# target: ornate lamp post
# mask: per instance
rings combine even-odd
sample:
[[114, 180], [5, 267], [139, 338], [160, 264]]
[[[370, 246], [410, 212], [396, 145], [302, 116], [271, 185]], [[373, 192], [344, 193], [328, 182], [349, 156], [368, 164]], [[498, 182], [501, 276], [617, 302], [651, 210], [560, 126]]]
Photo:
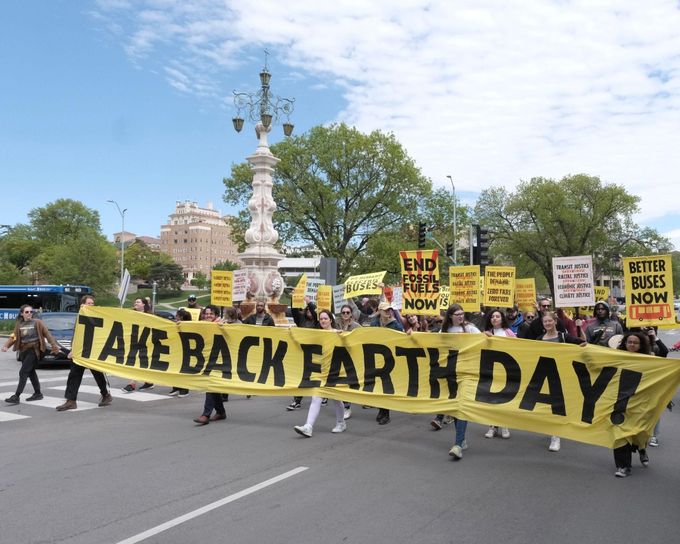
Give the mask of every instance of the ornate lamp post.
[[260, 89], [254, 93], [234, 92], [234, 103], [237, 109], [237, 115], [232, 119], [235, 131], [240, 132], [246, 119], [254, 123], [257, 137], [259, 142], [255, 153], [247, 157], [254, 173], [252, 184], [253, 193], [248, 202], [248, 207], [251, 217], [250, 225], [245, 234], [246, 250], [239, 256], [248, 272], [249, 284], [248, 299], [267, 300], [271, 312], [276, 318], [278, 301], [285, 284], [278, 270], [278, 262], [285, 257], [275, 249], [274, 245], [278, 240], [278, 232], [273, 228], [272, 217], [277, 208], [272, 196], [272, 175], [279, 160], [271, 153], [267, 139], [272, 126], [285, 116], [285, 120], [282, 124], [285, 136], [290, 136], [294, 128], [288, 119], [294, 108], [294, 99], [283, 98], [273, 95], [270, 89], [271, 75], [267, 69], [265, 56], [265, 66], [260, 73]]

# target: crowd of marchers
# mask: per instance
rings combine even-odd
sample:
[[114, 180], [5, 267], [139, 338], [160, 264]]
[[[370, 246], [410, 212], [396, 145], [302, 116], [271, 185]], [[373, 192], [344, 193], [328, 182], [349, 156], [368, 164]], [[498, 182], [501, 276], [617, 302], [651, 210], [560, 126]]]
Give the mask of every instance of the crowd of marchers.
[[[553, 310], [550, 298], [541, 298], [533, 309], [522, 312], [515, 306], [507, 308], [487, 308], [480, 312], [465, 312], [459, 304], [453, 303], [438, 316], [401, 315], [384, 294], [379, 296], [348, 300], [336, 315], [325, 309], [317, 310], [315, 303], [306, 297], [304, 309], [292, 311], [296, 326], [327, 331], [348, 332], [360, 327], [386, 327], [403, 333], [426, 332], [449, 334], [482, 334], [547, 342], [576, 344], [582, 346], [592, 344], [665, 358], [669, 351], [659, 338], [655, 327], [628, 328], [615, 310], [605, 301], [596, 302], [592, 316], [584, 318], [570, 316], [561, 309]], [[24, 400], [29, 402], [43, 399], [40, 383], [36, 369], [48, 346], [54, 351], [60, 348], [41, 319], [34, 318], [34, 309], [29, 305], [23, 305], [20, 310], [14, 330], [1, 349], [6, 352], [11, 346], [17, 353], [20, 364], [19, 377], [15, 393], [4, 401], [9, 404], [19, 404], [27, 381], [31, 382], [34, 393]], [[274, 320], [267, 310], [265, 301], [256, 301], [254, 313], [243, 317], [237, 307], [220, 308], [213, 305], [199, 306], [194, 295], [189, 295], [186, 306], [177, 311], [175, 321], [201, 320], [225, 324], [243, 324], [257, 326], [275, 326]], [[614, 449], [615, 476], [622, 478], [631, 474], [633, 453], [637, 452], [642, 466], [646, 467], [650, 463], [646, 446], [659, 447], [660, 421], [657, 421], [648, 444], [644, 446], [629, 444]], [[448, 452], [454, 460], [460, 460], [468, 446], [466, 438], [467, 420], [438, 413], [429, 424], [436, 432], [452, 422], [455, 430], [454, 444]], [[225, 404], [229, 398], [228, 394], [205, 392], [204, 409], [193, 421], [199, 426], [227, 419]], [[65, 390], [65, 402], [55, 408], [60, 412], [77, 408], [77, 397], [85, 369], [72, 360]], [[294, 431], [303, 437], [311, 438], [322, 407], [329, 403], [328, 399], [311, 397], [305, 423], [294, 427]], [[353, 411], [350, 403], [332, 400], [336, 418], [332, 433], [344, 433]], [[101, 394], [99, 407], [111, 406], [112, 398], [106, 376], [99, 371], [91, 370]], [[510, 439], [511, 429], [490, 424], [484, 437]], [[154, 388], [154, 383], [131, 381], [121, 389], [129, 394]], [[150, 301], [141, 297], [134, 300], [132, 310], [151, 314]], [[390, 410], [377, 407], [376, 421], [380, 425], [390, 424]], [[561, 451], [560, 436], [550, 436], [548, 449], [551, 453]], [[303, 397], [294, 397], [286, 409], [292, 411], [302, 409]], [[173, 387], [167, 394], [181, 398], [189, 395], [189, 390]], [[96, 303], [93, 295], [85, 295], [80, 305], [91, 306]]]

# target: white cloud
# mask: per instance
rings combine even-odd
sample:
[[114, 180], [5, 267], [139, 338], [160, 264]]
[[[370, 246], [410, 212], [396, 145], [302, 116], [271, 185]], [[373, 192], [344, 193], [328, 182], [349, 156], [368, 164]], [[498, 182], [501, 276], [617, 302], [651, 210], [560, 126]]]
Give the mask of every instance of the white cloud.
[[152, 59], [163, 64], [170, 84], [187, 92], [217, 97], [217, 74], [243, 63], [246, 46], [272, 47], [294, 74], [312, 74], [342, 86], [347, 103], [337, 118], [365, 130], [382, 129], [394, 132], [434, 183], [445, 185], [447, 173], [453, 175], [460, 190], [480, 190], [491, 185], [514, 186], [519, 180], [537, 176], [557, 177], [582, 171], [622, 185], [642, 198], [641, 222], [676, 212], [680, 196], [680, 58], [680, 9], [674, 0], [658, 0], [652, 4], [633, 1], [609, 1], [533, 2], [530, 8], [519, 0], [480, 2], [340, 0], [330, 3], [258, 1], [160, 0], [132, 3], [102, 0], [98, 14], [125, 31], [123, 47], [133, 59]]

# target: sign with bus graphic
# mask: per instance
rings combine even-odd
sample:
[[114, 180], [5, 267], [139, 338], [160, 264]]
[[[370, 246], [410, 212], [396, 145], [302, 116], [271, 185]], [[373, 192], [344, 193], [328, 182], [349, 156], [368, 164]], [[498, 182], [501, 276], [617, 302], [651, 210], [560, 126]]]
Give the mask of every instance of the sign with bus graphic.
[[676, 322], [673, 310], [673, 291], [671, 255], [653, 255], [651, 256], [623, 258], [623, 263], [626, 298], [627, 317], [629, 325], [672, 325]]

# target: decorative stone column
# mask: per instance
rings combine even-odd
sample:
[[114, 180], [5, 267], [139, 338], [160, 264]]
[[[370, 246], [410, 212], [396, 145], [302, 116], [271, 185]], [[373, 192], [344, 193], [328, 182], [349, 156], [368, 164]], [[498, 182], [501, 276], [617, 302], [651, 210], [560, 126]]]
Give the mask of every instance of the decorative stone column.
[[[248, 301], [259, 300], [266, 300], [268, 308], [278, 324], [288, 324], [285, 315], [285, 305], [278, 304], [285, 283], [278, 270], [278, 263], [285, 257], [275, 249], [274, 245], [278, 240], [278, 234], [273, 225], [272, 218], [277, 208], [272, 195], [273, 177], [274, 168], [280, 160], [271, 153], [266, 136], [271, 129], [258, 122], [255, 129], [260, 139], [255, 153], [246, 158], [252, 166], [254, 172], [252, 185], [253, 193], [248, 202], [248, 207], [251, 217], [251, 223], [245, 234], [246, 250], [239, 256], [249, 276]], [[247, 315], [244, 311], [253, 311], [247, 301], [242, 307], [243, 318]]]

